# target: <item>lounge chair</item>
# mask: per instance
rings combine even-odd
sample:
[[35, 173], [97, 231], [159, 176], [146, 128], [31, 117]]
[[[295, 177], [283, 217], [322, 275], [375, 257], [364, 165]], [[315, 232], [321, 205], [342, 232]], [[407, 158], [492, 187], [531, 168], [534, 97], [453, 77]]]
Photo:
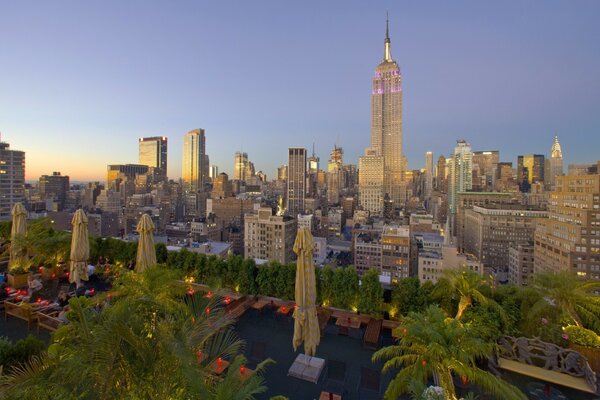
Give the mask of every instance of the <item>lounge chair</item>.
[[380, 399], [380, 381], [381, 379], [380, 372], [366, 367], [361, 367], [361, 374], [358, 389], [359, 399]]
[[343, 397], [346, 393], [346, 376], [347, 378], [346, 369], [346, 363], [341, 361], [333, 360], [327, 360], [327, 372], [325, 384], [325, 391], [336, 394], [338, 394]]

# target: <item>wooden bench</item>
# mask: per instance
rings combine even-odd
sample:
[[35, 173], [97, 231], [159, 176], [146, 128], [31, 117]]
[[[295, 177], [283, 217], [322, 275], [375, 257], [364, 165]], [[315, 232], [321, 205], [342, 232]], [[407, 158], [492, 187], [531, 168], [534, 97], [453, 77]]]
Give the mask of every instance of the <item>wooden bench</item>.
[[8, 315], [25, 320], [28, 324], [28, 329], [31, 329], [31, 323], [37, 320], [37, 316], [33, 304], [29, 303], [17, 303], [10, 301], [4, 301], [5, 311], [5, 322]]
[[502, 358], [498, 358], [498, 366], [503, 369], [545, 381], [550, 382], [589, 393], [597, 394], [596, 388], [591, 388], [585, 378], [572, 376], [560, 372], [548, 370], [535, 366], [526, 364], [516, 361]]
[[41, 327], [51, 332], [55, 331], [64, 324], [64, 321], [58, 319], [59, 311], [53, 311], [49, 313], [45, 313], [37, 312], [37, 329], [38, 335]]
[[371, 319], [367, 325], [363, 339], [363, 347], [375, 350], [379, 347], [380, 336], [383, 323], [382, 319]]

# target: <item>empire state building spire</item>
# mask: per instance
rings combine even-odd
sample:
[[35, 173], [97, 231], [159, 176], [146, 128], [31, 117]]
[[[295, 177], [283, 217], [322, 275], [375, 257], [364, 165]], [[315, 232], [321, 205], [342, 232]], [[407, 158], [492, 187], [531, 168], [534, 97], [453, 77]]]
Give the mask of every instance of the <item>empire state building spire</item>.
[[386, 62], [392, 62], [391, 49], [391, 42], [389, 36], [389, 20], [387, 12], [386, 13], [386, 36], [384, 42], [384, 56], [383, 61]]

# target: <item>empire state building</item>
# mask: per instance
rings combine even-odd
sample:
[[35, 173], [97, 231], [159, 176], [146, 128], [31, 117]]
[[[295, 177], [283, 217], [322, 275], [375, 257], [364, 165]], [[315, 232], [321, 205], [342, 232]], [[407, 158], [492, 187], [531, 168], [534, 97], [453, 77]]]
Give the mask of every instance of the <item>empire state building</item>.
[[359, 168], [359, 198], [363, 192], [363, 198], [360, 202], [365, 209], [375, 213], [381, 212], [384, 197], [389, 197], [395, 207], [404, 203], [405, 197], [405, 186], [403, 182], [403, 175], [405, 162], [402, 151], [402, 93], [400, 68], [396, 62], [392, 59], [388, 23], [386, 18], [386, 36], [384, 42], [384, 49], [383, 60], [376, 68], [372, 86], [371, 144], [370, 148], [366, 149], [365, 154], [359, 161], [366, 170]]

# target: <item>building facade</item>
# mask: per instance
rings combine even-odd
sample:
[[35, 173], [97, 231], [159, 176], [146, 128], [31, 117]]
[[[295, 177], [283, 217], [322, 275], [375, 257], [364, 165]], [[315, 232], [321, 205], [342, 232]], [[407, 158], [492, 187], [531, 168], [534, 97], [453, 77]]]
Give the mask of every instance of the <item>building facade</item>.
[[581, 175], [579, 176], [560, 176], [556, 178], [556, 188], [550, 195], [548, 207], [549, 217], [537, 225], [535, 233], [534, 254], [534, 272], [548, 271], [552, 272], [571, 271], [586, 279], [600, 279], [600, 175]]
[[0, 142], [0, 219], [10, 219], [12, 207], [18, 202], [25, 203], [25, 152], [16, 150], [11, 150], [9, 144], [4, 142]]
[[[465, 211], [465, 221], [464, 252], [474, 255], [484, 266], [499, 274], [508, 273], [509, 257], [509, 247], [533, 241], [536, 225], [539, 221], [547, 218], [548, 212], [518, 205], [511, 206], [503, 205], [495, 206], [489, 205], [487, 206], [476, 206]], [[499, 279], [504, 280], [503, 276]]]
[[186, 217], [190, 218], [201, 217], [205, 216], [206, 199], [205, 186], [208, 180], [209, 160], [206, 150], [206, 141], [204, 129], [194, 129], [184, 135], [183, 144], [183, 168], [182, 172], [183, 190]]
[[244, 257], [260, 260], [277, 261], [283, 264], [290, 262], [294, 260], [293, 246], [297, 231], [297, 223], [295, 219], [288, 216], [279, 216], [273, 215], [271, 208], [265, 207], [261, 207], [256, 214], [245, 214], [244, 249]]
[[306, 185], [307, 181], [307, 152], [305, 148], [289, 148], [288, 153], [288, 169], [287, 192], [287, 211], [288, 215], [295, 216], [300, 213], [304, 212], [305, 201], [307, 189]]
[[527, 286], [529, 278], [533, 274], [534, 260], [534, 251], [533, 242], [514, 244], [509, 248], [508, 283], [517, 286]]
[[517, 163], [517, 179], [521, 192], [526, 192], [530, 191], [531, 185], [535, 183], [544, 183], [545, 159], [544, 155], [534, 154], [524, 155], [518, 156]]
[[53, 201], [57, 206], [48, 211], [61, 211], [65, 209], [67, 194], [70, 188], [70, 183], [69, 176], [64, 176], [59, 172], [53, 172], [52, 175], [43, 175], [39, 178], [38, 185], [38, 190], [42, 200]]
[[450, 214], [455, 215], [457, 210], [458, 193], [468, 191], [472, 189], [472, 177], [473, 169], [471, 145], [464, 140], [458, 140], [449, 164], [448, 185], [449, 209]]
[[360, 207], [374, 215], [380, 215], [383, 210], [384, 186], [384, 161], [382, 156], [378, 155], [376, 151], [372, 149], [367, 149], [364, 156], [359, 157], [359, 203]]
[[163, 180], [167, 180], [167, 153], [168, 155], [167, 141], [167, 137], [148, 137], [144, 138], [139, 138], [139, 164], [146, 165], [155, 169], [157, 175]]

